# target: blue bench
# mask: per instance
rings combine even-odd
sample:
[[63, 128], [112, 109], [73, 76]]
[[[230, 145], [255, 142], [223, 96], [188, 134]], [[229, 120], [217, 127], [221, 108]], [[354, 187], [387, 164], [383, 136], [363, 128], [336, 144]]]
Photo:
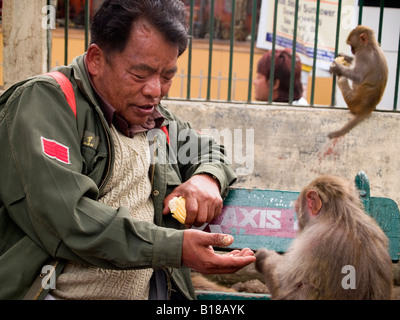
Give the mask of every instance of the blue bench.
[[[250, 248], [254, 250], [261, 248], [267, 248], [281, 253], [285, 252], [296, 235], [297, 229], [297, 220], [293, 202], [299, 197], [299, 192], [271, 190], [249, 189], [232, 188], [228, 196], [225, 200], [221, 215], [204, 228], [204, 231], [225, 233], [234, 236], [234, 242], [229, 249], [234, 249]], [[377, 221], [389, 239], [389, 252], [393, 262], [398, 262], [400, 249], [400, 213], [397, 205], [392, 199], [379, 197], [371, 197], [368, 176], [362, 171], [355, 176], [355, 183], [358, 188], [365, 207], [365, 211]], [[197, 299], [202, 300], [270, 299], [268, 294], [237, 293], [208, 291], [196, 291]]]

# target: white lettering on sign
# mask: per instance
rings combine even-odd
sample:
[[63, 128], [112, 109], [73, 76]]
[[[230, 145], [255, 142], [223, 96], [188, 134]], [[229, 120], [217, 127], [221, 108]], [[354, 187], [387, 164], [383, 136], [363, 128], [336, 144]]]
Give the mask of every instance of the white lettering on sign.
[[[222, 211], [221, 215], [210, 223], [208, 229], [212, 232], [220, 232], [232, 234], [244, 234], [255, 235], [274, 236], [292, 238], [296, 237], [297, 223], [295, 216], [295, 212], [293, 208], [287, 209], [288, 208], [282, 209], [259, 207], [231, 206], [225, 206]], [[204, 225], [202, 229], [207, 228]]]
[[221, 223], [221, 225], [226, 226], [231, 226], [229, 225], [235, 226], [239, 225], [238, 224], [236, 215], [234, 207], [230, 207], [225, 210], [225, 214], [223, 214], [223, 219]]
[[281, 210], [266, 210], [255, 208], [257, 209], [251, 209], [250, 211], [245, 208], [238, 208], [242, 214], [241, 218], [243, 219], [239, 220], [235, 207], [230, 207], [225, 210], [221, 224], [223, 226], [233, 226], [245, 228], [249, 226], [253, 228], [260, 228], [281, 229], [281, 223], [279, 219], [281, 218], [282, 212]]
[[280, 218], [281, 216], [281, 211], [279, 210], [267, 210], [267, 218], [269, 222], [266, 223], [266, 227], [268, 228], [275, 229], [281, 229], [281, 225], [279, 220], [276, 218]]
[[246, 227], [249, 223], [251, 227], [256, 228], [258, 227], [254, 220], [255, 215], [259, 213], [261, 211], [258, 209], [252, 209], [251, 212], [248, 211], [244, 208], [240, 208], [240, 210], [243, 214], [244, 218], [239, 224], [238, 226], [241, 227]]

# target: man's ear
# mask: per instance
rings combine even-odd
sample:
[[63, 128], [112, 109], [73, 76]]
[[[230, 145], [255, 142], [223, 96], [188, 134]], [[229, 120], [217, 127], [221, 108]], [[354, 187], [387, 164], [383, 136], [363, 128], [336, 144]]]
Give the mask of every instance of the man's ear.
[[99, 46], [95, 44], [91, 44], [88, 49], [87, 51], [86, 58], [87, 67], [90, 74], [95, 76], [98, 75], [100, 69], [104, 59], [104, 54], [100, 47]]
[[311, 190], [306, 193], [307, 207], [309, 211], [312, 215], [317, 215], [319, 212], [322, 206], [322, 202], [319, 195], [317, 191]]

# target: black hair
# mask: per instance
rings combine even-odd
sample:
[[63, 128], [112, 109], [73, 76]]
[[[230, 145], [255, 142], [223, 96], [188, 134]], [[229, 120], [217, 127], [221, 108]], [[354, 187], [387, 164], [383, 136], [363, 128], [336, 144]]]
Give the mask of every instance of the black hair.
[[177, 45], [179, 51], [178, 55], [181, 55], [186, 49], [189, 40], [186, 24], [186, 13], [184, 5], [181, 0], [105, 0], [91, 21], [91, 43], [95, 43], [105, 51], [106, 55], [117, 52], [119, 53], [124, 50], [128, 41], [131, 30], [132, 24], [140, 18], [144, 18], [162, 34], [166, 40], [173, 44]]

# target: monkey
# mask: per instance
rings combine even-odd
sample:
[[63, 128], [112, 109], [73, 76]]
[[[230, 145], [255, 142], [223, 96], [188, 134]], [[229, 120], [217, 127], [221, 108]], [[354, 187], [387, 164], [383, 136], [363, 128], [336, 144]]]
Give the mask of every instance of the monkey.
[[[346, 43], [351, 46], [351, 51], [355, 58], [344, 54], [339, 54], [350, 66], [339, 63], [336, 59], [330, 67], [330, 71], [338, 76], [338, 85], [342, 93], [344, 99], [350, 111], [354, 116], [344, 127], [337, 131], [331, 132], [328, 136], [330, 139], [339, 137], [347, 133], [372, 113], [381, 99], [385, 90], [388, 76], [388, 68], [386, 59], [382, 50], [374, 35], [374, 31], [368, 27], [359, 25], [351, 31], [347, 39]], [[350, 79], [352, 82], [352, 88], [349, 83]]]
[[256, 268], [262, 275], [273, 299], [316, 300], [327, 300], [392, 299], [392, 283], [393, 279], [391, 259], [388, 250], [388, 239], [375, 220], [364, 212], [362, 203], [354, 185], [341, 177], [330, 175], [322, 175], [313, 181], [301, 191], [299, 196], [295, 203], [298, 225], [298, 234], [284, 254], [263, 248], [256, 251]]

